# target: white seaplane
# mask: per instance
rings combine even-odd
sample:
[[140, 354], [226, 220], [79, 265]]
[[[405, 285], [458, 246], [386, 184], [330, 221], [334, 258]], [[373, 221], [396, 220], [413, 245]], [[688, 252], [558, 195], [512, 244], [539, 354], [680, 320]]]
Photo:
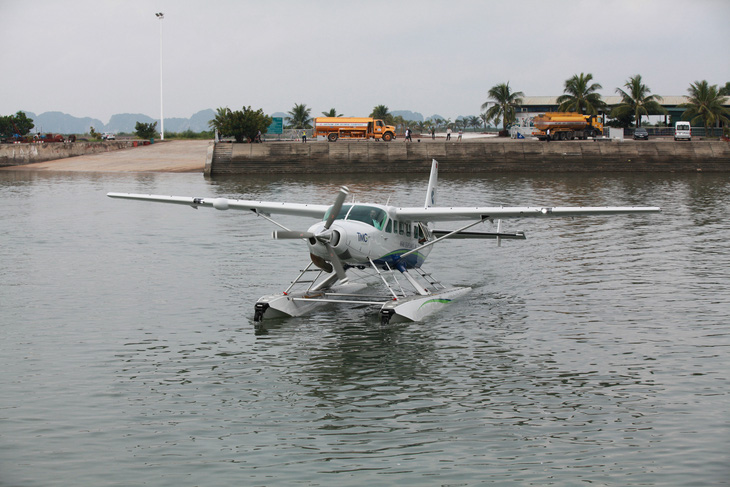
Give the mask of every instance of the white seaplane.
[[[265, 319], [303, 315], [322, 305], [334, 303], [353, 306], [370, 305], [378, 307], [382, 324], [398, 321], [419, 321], [444, 307], [453, 300], [469, 292], [471, 288], [444, 285], [421, 268], [434, 244], [450, 238], [496, 239], [498, 246], [502, 239], [526, 239], [523, 232], [506, 233], [501, 231], [501, 220], [506, 218], [549, 217], [572, 217], [586, 215], [610, 215], [660, 212], [659, 207], [435, 207], [439, 163], [434, 158], [424, 205], [419, 207], [400, 207], [377, 204], [345, 203], [349, 192], [345, 186], [340, 189], [333, 205], [323, 205], [213, 198], [187, 197], [118, 193], [108, 193], [108, 197], [203, 207], [210, 207], [220, 210], [249, 210], [283, 229], [272, 233], [275, 239], [300, 239], [305, 241], [309, 250], [311, 261], [284, 292], [261, 297], [255, 305], [254, 321], [259, 322]], [[271, 218], [271, 214], [290, 215], [320, 219], [306, 231], [290, 230]], [[434, 229], [434, 222], [469, 221], [465, 225], [453, 231]], [[481, 223], [497, 220], [497, 233], [466, 231]]]

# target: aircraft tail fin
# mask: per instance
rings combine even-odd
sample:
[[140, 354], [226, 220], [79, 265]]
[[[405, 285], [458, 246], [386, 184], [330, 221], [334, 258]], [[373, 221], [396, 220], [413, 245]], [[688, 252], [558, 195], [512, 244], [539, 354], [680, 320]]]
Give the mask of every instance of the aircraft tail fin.
[[437, 179], [438, 181], [438, 161], [433, 158], [429, 181], [427, 193], [424, 206], [426, 208], [436, 205]]

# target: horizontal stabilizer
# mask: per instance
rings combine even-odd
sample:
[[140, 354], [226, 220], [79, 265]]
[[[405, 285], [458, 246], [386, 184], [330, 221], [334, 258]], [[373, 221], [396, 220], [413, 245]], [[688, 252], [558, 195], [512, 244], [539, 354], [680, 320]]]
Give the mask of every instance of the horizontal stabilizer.
[[[497, 239], [495, 238], [504, 239], [526, 239], [524, 232], [504, 233], [474, 232], [459, 232], [449, 237], [449, 238], [464, 239]], [[437, 238], [447, 235], [453, 231], [441, 230], [433, 230], [432, 233]]]

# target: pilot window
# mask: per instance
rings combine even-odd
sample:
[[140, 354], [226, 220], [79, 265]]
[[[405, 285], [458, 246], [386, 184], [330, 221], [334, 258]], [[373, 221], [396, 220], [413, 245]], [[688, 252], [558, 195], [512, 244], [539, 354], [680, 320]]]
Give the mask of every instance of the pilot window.
[[382, 231], [387, 216], [386, 212], [379, 208], [362, 205], [354, 205], [347, 216], [347, 220], [353, 220], [362, 222], [371, 225], [377, 229]]
[[391, 227], [392, 225], [392, 221], [388, 219], [385, 230], [388, 233], [392, 233]]
[[[348, 215], [347, 214], [352, 207], [352, 205], [343, 205], [340, 211], [336, 217], [335, 220], [339, 220], [344, 219]], [[324, 216], [323, 221], [326, 221], [328, 218], [332, 209], [332, 207], [330, 207], [327, 211]]]

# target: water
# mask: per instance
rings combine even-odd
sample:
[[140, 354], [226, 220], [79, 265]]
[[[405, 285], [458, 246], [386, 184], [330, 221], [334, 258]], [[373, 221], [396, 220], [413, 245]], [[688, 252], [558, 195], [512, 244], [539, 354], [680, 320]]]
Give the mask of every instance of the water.
[[[440, 204], [661, 205], [665, 211], [659, 215], [510, 221], [504, 230], [526, 230], [526, 242], [451, 241], [436, 247], [426, 264], [442, 281], [475, 287], [465, 299], [424, 323], [381, 327], [375, 314], [364, 309], [322, 310], [310, 316], [271, 323], [257, 333], [252, 323], [253, 303], [261, 295], [282, 290], [308, 258], [302, 243], [270, 240], [271, 224], [250, 214], [106, 199], [107, 191], [330, 202], [340, 184], [348, 184], [358, 198], [408, 205], [422, 204], [426, 176], [252, 178], [207, 181], [197, 174], [79, 174], [0, 172], [0, 486], [14, 486], [447, 485], [722, 485], [730, 476], [729, 297], [730, 177], [716, 174], [480, 176], [472, 178], [441, 175]], [[296, 219], [284, 218], [286, 224], [299, 229]]]

